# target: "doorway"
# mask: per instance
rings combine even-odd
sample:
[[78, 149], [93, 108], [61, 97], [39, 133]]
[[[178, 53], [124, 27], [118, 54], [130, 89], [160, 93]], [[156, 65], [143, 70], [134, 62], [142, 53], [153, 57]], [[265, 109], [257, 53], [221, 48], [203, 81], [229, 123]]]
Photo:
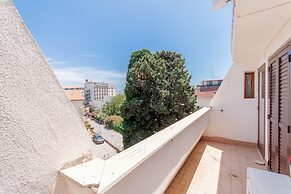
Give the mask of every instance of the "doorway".
[[258, 69], [258, 138], [257, 145], [260, 152], [263, 158], [265, 157], [265, 64]]

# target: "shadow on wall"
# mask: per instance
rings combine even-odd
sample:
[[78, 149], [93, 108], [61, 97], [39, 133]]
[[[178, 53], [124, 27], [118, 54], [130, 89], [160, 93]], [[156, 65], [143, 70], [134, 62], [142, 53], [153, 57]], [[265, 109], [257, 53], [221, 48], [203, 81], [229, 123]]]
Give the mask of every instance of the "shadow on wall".
[[91, 194], [95, 193], [90, 188], [86, 188], [80, 187], [76, 184], [75, 184], [69, 180], [67, 180], [59, 174], [58, 173], [54, 194]]

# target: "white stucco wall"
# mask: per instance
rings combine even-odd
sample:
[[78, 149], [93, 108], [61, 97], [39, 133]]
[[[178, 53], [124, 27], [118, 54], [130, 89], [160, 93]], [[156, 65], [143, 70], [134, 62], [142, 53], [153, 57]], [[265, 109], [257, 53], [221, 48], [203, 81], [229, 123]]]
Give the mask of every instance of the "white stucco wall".
[[[257, 142], [258, 128], [258, 115], [257, 108], [258, 104], [257, 97], [257, 85], [258, 79], [257, 70], [261, 65], [265, 63], [268, 65], [268, 58], [278, 49], [291, 38], [291, 18], [286, 18], [286, 23], [281, 27], [279, 31], [275, 33], [274, 37], [267, 42], [265, 42], [265, 47], [264, 51], [258, 53], [265, 53], [261, 56], [258, 56], [254, 58], [245, 58], [246, 63], [241, 65], [237, 64], [232, 65], [221, 86], [209, 104], [212, 108], [209, 126], [208, 127], [204, 135], [207, 136], [221, 137], [225, 138], [256, 143]], [[250, 71], [255, 71], [255, 99], [243, 99], [244, 85], [244, 73]], [[265, 123], [266, 129], [265, 137], [266, 141], [265, 143], [266, 147], [266, 160], [268, 157], [268, 137], [269, 133], [268, 128], [268, 120], [266, 119]], [[268, 101], [266, 101], [266, 108], [265, 117], [267, 118], [268, 110]], [[268, 82], [266, 82], [266, 96], [268, 96]], [[268, 74], [266, 74], [266, 80], [268, 80]], [[245, 47], [240, 49], [246, 49]]]
[[[232, 54], [234, 62], [235, 63], [239, 62], [241, 64], [250, 65], [250, 64], [259, 66], [268, 62], [268, 58], [285, 42], [290, 38], [291, 34], [290, 26], [291, 14], [290, 10], [291, 8], [291, 4], [284, 4], [285, 0], [271, 1], [259, 0], [255, 1], [249, 0], [236, 0], [236, 5], [234, 9], [233, 27], [232, 31], [233, 35], [232, 40]], [[263, 10], [262, 12], [256, 13], [257, 10]], [[282, 6], [276, 6], [281, 2]], [[272, 8], [265, 11], [264, 9], [266, 8]], [[249, 15], [248, 13], [255, 13]], [[266, 83], [266, 89], [268, 86]]]
[[265, 60], [269, 57], [285, 43], [289, 40], [291, 40], [291, 18], [287, 19], [285, 24], [282, 27], [276, 34], [270, 42], [269, 41], [265, 49], [265, 54], [263, 60]]
[[97, 193], [93, 191], [89, 188], [83, 187], [81, 187], [79, 183], [78, 185], [76, 182], [72, 182], [72, 181], [61, 176], [58, 176], [56, 188], [53, 194], [95, 194]]
[[257, 95], [257, 73], [255, 73], [255, 99], [244, 99], [244, 72], [256, 72], [258, 67], [257, 65], [243, 65], [233, 64], [230, 69], [225, 78], [222, 84], [209, 104], [212, 108], [210, 116], [210, 121], [207, 129], [204, 134], [204, 136], [215, 137], [220, 137], [235, 140], [256, 143], [257, 139]]
[[91, 149], [89, 136], [84, 128], [80, 118], [66, 97], [53, 72], [34, 41], [21, 18], [12, 4], [10, 0], [0, 0], [0, 140], [0, 191], [4, 194], [18, 194], [16, 193], [29, 194], [39, 193], [46, 194], [53, 193], [56, 182], [57, 173], [66, 163], [81, 157], [90, 157]]
[[212, 97], [206, 96], [197, 96], [197, 104], [196, 105], [200, 107], [207, 107], [208, 106], [210, 102], [213, 97], [211, 96]]

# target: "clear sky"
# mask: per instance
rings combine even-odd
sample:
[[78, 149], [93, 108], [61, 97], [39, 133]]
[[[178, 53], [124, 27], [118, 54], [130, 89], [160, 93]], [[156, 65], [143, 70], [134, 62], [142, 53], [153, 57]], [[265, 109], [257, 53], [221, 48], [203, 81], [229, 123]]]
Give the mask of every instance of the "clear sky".
[[204, 79], [223, 78], [232, 63], [231, 58], [231, 33], [232, 7], [229, 5], [219, 10], [214, 10], [212, 6], [212, 0], [124, 0], [120, 1], [114, 0], [51, 0], [47, 1], [33, 0], [13, 0], [16, 6], [31, 32], [57, 76], [62, 85], [82, 85], [86, 77], [98, 81], [105, 81], [117, 86], [119, 93], [124, 89], [128, 60], [132, 51], [139, 49], [146, 48], [152, 51], [169, 50], [181, 53], [186, 60], [186, 67], [192, 76], [192, 85], [196, 84]]

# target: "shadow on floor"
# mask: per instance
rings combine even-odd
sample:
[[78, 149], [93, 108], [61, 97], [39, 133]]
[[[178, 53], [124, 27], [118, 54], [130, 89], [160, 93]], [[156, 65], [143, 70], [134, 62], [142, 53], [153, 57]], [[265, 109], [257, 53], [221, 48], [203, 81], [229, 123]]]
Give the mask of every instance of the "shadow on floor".
[[261, 159], [256, 148], [257, 147], [250, 147], [237, 145], [227, 144], [205, 141], [200, 141], [190, 154], [189, 156], [169, 186], [165, 193], [168, 194], [208, 194], [241, 194], [245, 193], [246, 183], [246, 175], [247, 167], [259, 168], [260, 169], [265, 169], [266, 167], [255, 164], [255, 161]]

